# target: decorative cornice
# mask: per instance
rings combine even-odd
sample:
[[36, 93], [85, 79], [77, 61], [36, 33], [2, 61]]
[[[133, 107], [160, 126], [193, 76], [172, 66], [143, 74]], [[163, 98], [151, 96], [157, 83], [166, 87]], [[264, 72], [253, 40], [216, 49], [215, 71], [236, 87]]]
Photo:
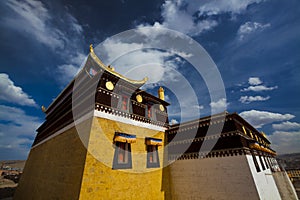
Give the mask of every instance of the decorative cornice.
[[243, 136], [237, 131], [233, 131], [229, 132], [220, 134], [212, 134], [208, 136], [194, 138], [188, 139], [177, 141], [172, 142], [172, 140], [168, 145], [172, 146], [180, 144], [183, 144], [196, 142], [200, 142], [205, 140], [216, 139], [232, 136], [237, 135]]
[[[106, 107], [98, 104], [99, 107], [96, 107], [96, 109], [94, 112], [94, 116], [97, 117], [103, 118], [127, 124], [144, 128], [147, 128], [153, 130], [165, 132], [165, 131], [167, 128], [163, 126], [163, 123], [157, 122], [156, 123], [151, 120], [146, 119], [142, 117], [132, 114], [127, 113], [109, 108], [105, 109]], [[101, 109], [101, 106], [102, 106], [103, 109]]]
[[224, 149], [220, 150], [215, 150], [208, 152], [196, 152], [180, 154], [169, 154], [168, 157], [169, 160], [183, 160], [196, 159], [200, 159], [218, 157], [226, 157], [231, 156], [246, 155], [250, 155], [250, 150], [247, 148], [244, 147], [242, 148]]

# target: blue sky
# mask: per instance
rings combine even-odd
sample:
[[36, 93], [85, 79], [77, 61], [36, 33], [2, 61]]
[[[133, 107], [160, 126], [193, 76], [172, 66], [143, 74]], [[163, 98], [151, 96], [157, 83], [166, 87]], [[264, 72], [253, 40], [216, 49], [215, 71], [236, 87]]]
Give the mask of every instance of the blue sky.
[[[155, 85], [157, 73], [171, 79], [172, 69], [176, 69], [186, 76], [197, 95], [199, 103], [196, 107], [186, 100], [180, 108], [174, 94], [167, 90], [167, 98], [172, 104], [169, 109], [171, 122], [181, 121], [177, 111], [189, 113], [189, 109], [198, 109], [202, 116], [210, 115], [212, 109], [217, 110], [225, 107], [230, 112], [237, 112], [256, 127], [267, 134], [273, 144], [273, 148], [280, 153], [300, 152], [300, 114], [299, 105], [300, 95], [299, 91], [300, 59], [300, 2], [296, 0], [239, 0], [169, 1], [72, 1], [25, 1], [8, 0], [0, 2], [0, 141], [0, 159], [25, 159], [35, 136], [35, 130], [43, 121], [45, 117], [39, 106], [43, 105], [48, 106], [74, 76], [88, 53], [90, 43], [97, 44], [118, 33], [138, 27], [159, 27], [172, 29], [188, 35], [204, 47], [216, 64], [224, 82], [226, 97], [212, 102], [202, 78], [194, 76], [188, 63], [184, 61], [184, 52], [177, 52], [177, 56], [159, 50], [139, 51], [125, 56], [114, 63], [117, 71], [122, 71], [121, 67], [132, 65], [137, 62], [142, 63], [161, 63], [155, 68], [149, 70], [155, 73], [149, 76], [152, 81], [145, 89], [154, 94], [159, 81]], [[117, 54], [120, 49], [129, 50], [136, 46], [143, 47], [143, 44], [126, 44], [115, 41], [110, 41], [105, 44], [105, 51], [110, 55]]]

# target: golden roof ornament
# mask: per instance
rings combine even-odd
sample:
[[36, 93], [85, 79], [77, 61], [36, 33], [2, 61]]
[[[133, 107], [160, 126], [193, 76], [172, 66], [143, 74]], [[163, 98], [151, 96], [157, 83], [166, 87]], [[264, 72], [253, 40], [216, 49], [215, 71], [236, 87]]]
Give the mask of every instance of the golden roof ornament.
[[142, 96], [138, 94], [136, 97], [137, 102], [141, 103], [143, 100]]
[[89, 49], [90, 47], [90, 52], [94, 52], [93, 45], [94, 44], [90, 44]]
[[109, 65], [108, 64], [108, 68], [112, 70], [113, 71], [115, 71], [115, 68], [113, 66]]
[[41, 108], [44, 113], [46, 112], [46, 108], [43, 104], [41, 107]]
[[162, 100], [166, 99], [164, 97], [164, 90], [161, 86], [158, 90], [158, 97]]
[[107, 89], [111, 91], [112, 90], [114, 89], [114, 86], [112, 82], [110, 81], [108, 81], [108, 83], [107, 81], [105, 85]]
[[159, 106], [159, 109], [163, 112], [165, 110], [163, 105], [161, 103]]

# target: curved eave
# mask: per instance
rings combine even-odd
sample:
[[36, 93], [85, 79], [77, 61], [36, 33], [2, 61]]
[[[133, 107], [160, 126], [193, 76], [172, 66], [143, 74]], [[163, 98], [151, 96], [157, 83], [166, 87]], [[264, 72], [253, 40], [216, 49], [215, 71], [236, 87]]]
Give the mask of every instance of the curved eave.
[[144, 79], [140, 80], [133, 80], [126, 77], [116, 72], [110, 68], [105, 65], [97, 56], [94, 52], [95, 51], [91, 51], [90, 54], [91, 57], [98, 65], [100, 67], [104, 70], [107, 71], [115, 76], [128, 82], [135, 85], [139, 85], [140, 86], [145, 84], [148, 80], [148, 79], [146, 76]]
[[[88, 59], [90, 58], [101, 68], [111, 74], [115, 76], [128, 82], [129, 83], [134, 85], [138, 87], [138, 88], [145, 84], [148, 80], [148, 78], [146, 77], [142, 80], [133, 80], [126, 77], [116, 72], [110, 68], [108, 67], [98, 58], [93, 49], [91, 49], [89, 54]], [[85, 67], [84, 66], [81, 70], [65, 88], [61, 92], [51, 103], [45, 110], [44, 112], [47, 114], [48, 114], [49, 110], [53, 107], [59, 98], [59, 97], [63, 95], [69, 87], [71, 87], [72, 84], [79, 75], [80, 74], [83, 72]], [[88, 61], [86, 59], [85, 63], [86, 61], [85, 66]]]

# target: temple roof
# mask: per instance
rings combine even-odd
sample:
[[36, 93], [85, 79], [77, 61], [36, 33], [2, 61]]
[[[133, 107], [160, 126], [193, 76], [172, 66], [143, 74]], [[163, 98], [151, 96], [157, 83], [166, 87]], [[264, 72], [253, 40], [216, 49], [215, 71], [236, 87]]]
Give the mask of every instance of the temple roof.
[[[184, 158], [185, 157], [192, 154], [197, 156], [205, 141], [210, 142], [216, 141], [215, 143], [211, 143], [215, 146], [203, 146], [203, 152], [207, 151], [215, 152], [219, 151], [218, 155], [224, 153], [223, 150], [230, 150], [245, 149], [241, 152], [248, 153], [253, 150], [262, 152], [272, 156], [276, 155], [276, 152], [270, 148], [270, 142], [265, 134], [260, 132], [254, 127], [239, 115], [236, 113], [223, 112], [221, 113], [182, 123], [173, 125], [172, 124], [166, 132], [168, 135], [169, 155], [176, 156], [176, 154], [181, 153], [186, 146]], [[208, 147], [208, 149], [204, 148]]]
[[[225, 111], [225, 112], [220, 113], [209, 116], [203, 117], [202, 118], [189, 121], [172, 125], [169, 127], [169, 131], [176, 130], [180, 127], [182, 128], [191, 127], [195, 125], [204, 124], [208, 124], [206, 123], [212, 121], [225, 120], [231, 118], [243, 126], [247, 127], [250, 130], [254, 133], [255, 133], [266, 142], [269, 144], [270, 144], [270, 142], [265, 133], [263, 133], [259, 131], [243, 118], [237, 113], [236, 112], [232, 113], [229, 113]], [[225, 123], [224, 126], [226, 126]]]
[[96, 64], [92, 66], [94, 66], [98, 68], [99, 69], [97, 73], [100, 71], [103, 73], [109, 74], [119, 79], [128, 84], [133, 86], [135, 88], [139, 88], [147, 82], [148, 78], [149, 77], [146, 77], [141, 80], [133, 80], [122, 75], [123, 74], [118, 73], [111, 67], [104, 64], [95, 53], [92, 45], [90, 45], [90, 52], [86, 61], [83, 68], [81, 70], [74, 78], [64, 89], [48, 107], [48, 108], [43, 107], [43, 112], [48, 113], [49, 113], [52, 108], [55, 107], [54, 105], [61, 101], [66, 96], [71, 92], [75, 81], [77, 77], [78, 77], [83, 73], [87, 73], [86, 69], [90, 63]]

